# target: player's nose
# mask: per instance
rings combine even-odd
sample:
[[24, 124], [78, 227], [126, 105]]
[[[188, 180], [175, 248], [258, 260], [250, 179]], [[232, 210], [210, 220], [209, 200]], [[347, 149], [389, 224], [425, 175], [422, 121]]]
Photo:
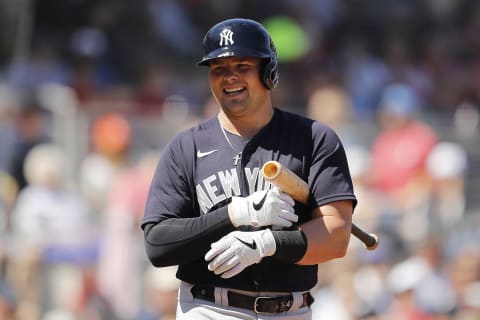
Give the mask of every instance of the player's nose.
[[234, 80], [238, 79], [238, 75], [235, 71], [234, 68], [230, 67], [229, 68], [225, 68], [225, 71], [223, 76], [224, 80]]

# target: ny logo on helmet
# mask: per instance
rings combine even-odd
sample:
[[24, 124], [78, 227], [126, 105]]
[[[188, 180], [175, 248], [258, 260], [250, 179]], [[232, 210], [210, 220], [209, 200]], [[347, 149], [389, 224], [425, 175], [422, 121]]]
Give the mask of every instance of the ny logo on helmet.
[[232, 45], [234, 44], [233, 37], [233, 32], [229, 29], [223, 29], [220, 34], [220, 41], [219, 45], [221, 46]]

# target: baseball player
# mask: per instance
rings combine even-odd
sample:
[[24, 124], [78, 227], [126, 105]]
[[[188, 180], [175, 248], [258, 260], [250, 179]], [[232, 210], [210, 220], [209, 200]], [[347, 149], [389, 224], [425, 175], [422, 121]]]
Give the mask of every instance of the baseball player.
[[[332, 129], [313, 120], [278, 109], [272, 105], [271, 91], [278, 83], [278, 65], [275, 47], [266, 29], [256, 21], [236, 18], [223, 21], [213, 26], [203, 38], [204, 56], [198, 64], [209, 68], [209, 81], [212, 93], [220, 105], [219, 114], [176, 136], [163, 151], [152, 182], [142, 226], [144, 231], [146, 252], [153, 265], [158, 267], [178, 265], [177, 277], [181, 280], [176, 319], [312, 319], [310, 307], [314, 300], [309, 292], [317, 281], [317, 264], [344, 256], [349, 242], [353, 211], [356, 201], [345, 154], [342, 144]], [[261, 165], [270, 160], [276, 160], [306, 181], [312, 191], [308, 205], [297, 203], [288, 195], [264, 180], [260, 173]]]

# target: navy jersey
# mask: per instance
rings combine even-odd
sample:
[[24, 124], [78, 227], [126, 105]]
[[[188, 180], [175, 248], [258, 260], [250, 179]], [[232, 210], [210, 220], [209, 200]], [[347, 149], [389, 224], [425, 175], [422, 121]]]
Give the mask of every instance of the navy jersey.
[[[248, 142], [244, 147], [239, 162], [236, 157], [237, 153], [227, 141], [217, 117], [211, 118], [188, 130], [181, 133], [169, 143], [163, 152], [153, 179], [142, 226], [171, 218], [195, 218], [227, 205], [232, 196], [247, 196], [256, 191], [270, 188], [271, 184], [263, 180], [261, 169], [264, 163], [271, 160], [278, 161], [307, 182], [312, 192], [308, 206], [296, 204], [295, 211], [299, 217], [298, 225], [309, 220], [313, 208], [338, 200], [351, 200], [356, 202], [343, 146], [333, 130], [319, 122], [275, 108], [271, 121], [254, 136]], [[233, 278], [223, 279], [207, 269], [207, 263], [203, 258], [205, 252], [192, 253], [191, 260], [179, 266], [177, 276], [182, 280], [196, 284], [203, 284], [254, 291], [299, 291], [311, 289], [317, 283], [317, 266], [302, 266], [276, 260], [271, 257], [264, 258], [261, 263], [252, 265]], [[239, 230], [254, 230], [254, 227], [243, 227]]]

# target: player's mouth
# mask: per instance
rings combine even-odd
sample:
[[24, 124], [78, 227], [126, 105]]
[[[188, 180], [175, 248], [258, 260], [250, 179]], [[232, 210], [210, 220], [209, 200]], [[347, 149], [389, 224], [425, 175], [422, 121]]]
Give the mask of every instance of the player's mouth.
[[233, 96], [238, 95], [244, 92], [247, 89], [244, 87], [234, 87], [232, 88], [224, 88], [224, 93], [229, 96]]

